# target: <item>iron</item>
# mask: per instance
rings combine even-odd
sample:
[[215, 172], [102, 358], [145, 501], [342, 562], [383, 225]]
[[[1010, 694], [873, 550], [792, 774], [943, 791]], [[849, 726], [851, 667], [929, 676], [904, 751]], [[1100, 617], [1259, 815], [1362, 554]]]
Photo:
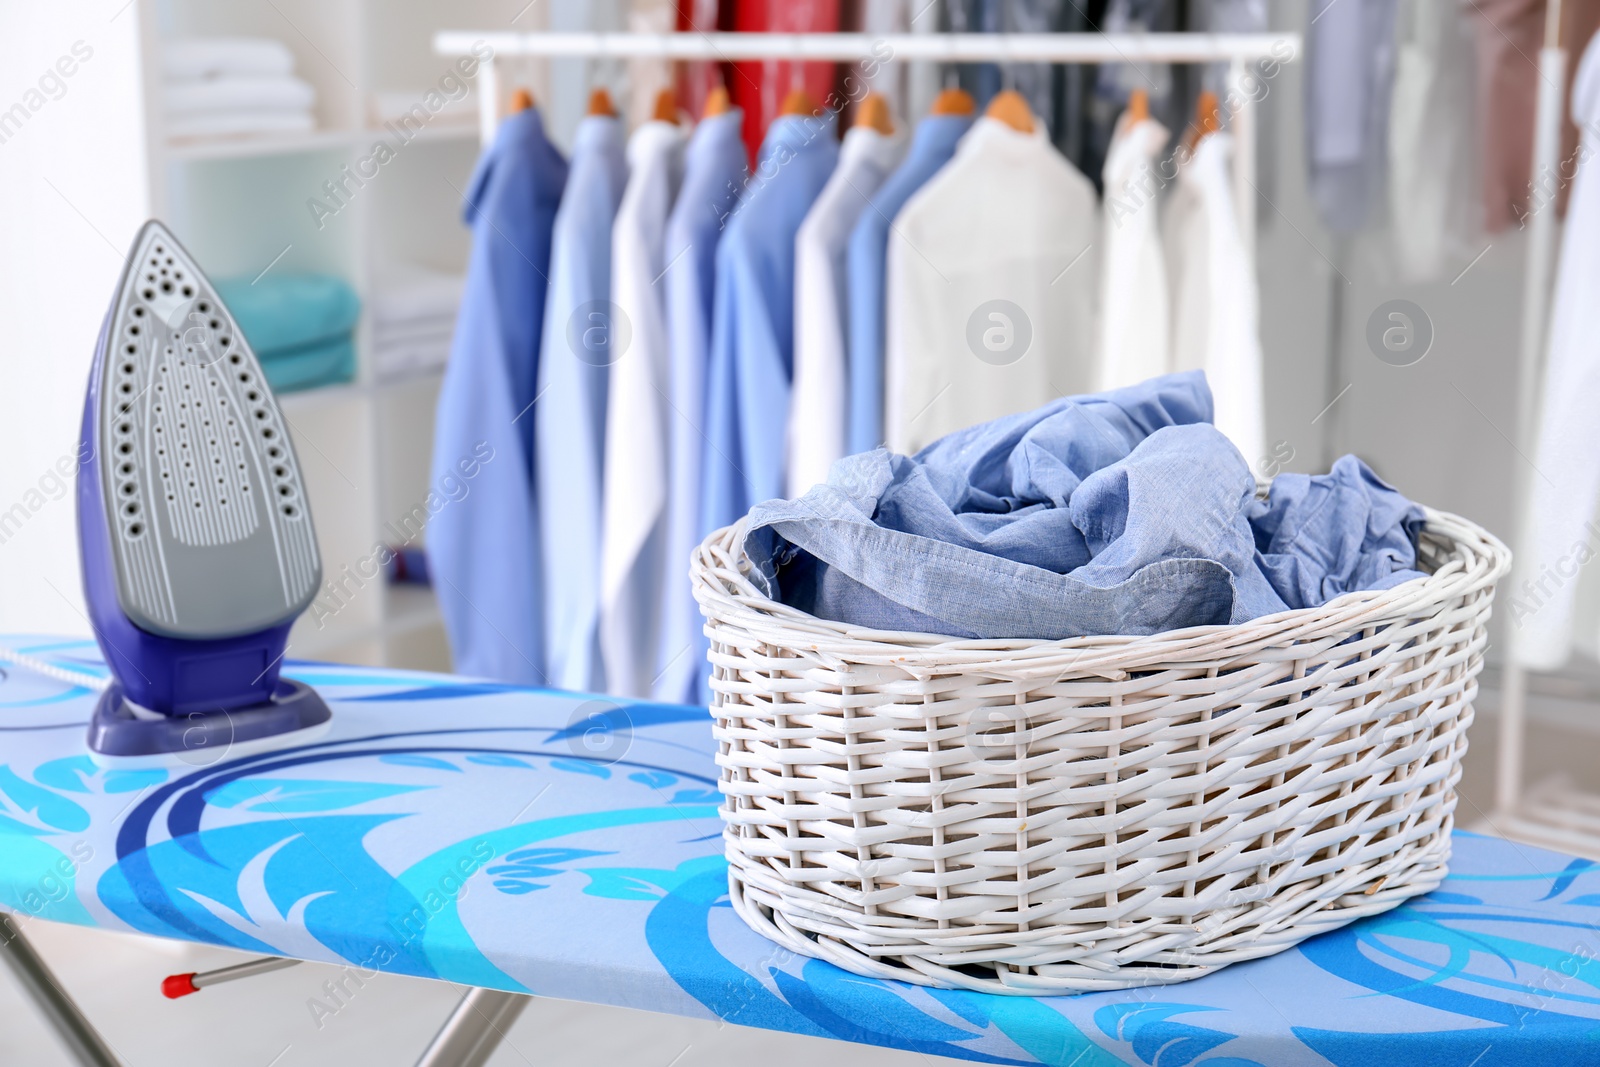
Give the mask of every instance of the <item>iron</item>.
[[301, 471], [281, 412], [246, 339], [196, 262], [161, 223], [152, 219], [140, 229], [103, 325], [89, 379], [81, 431], [85, 464], [77, 481], [77, 512], [83, 581], [92, 629], [114, 679], [98, 701], [87, 735], [91, 755], [102, 764], [197, 762], [300, 742], [328, 727], [330, 709], [310, 687], [279, 675], [290, 627], [315, 596], [321, 581], [321, 564]]

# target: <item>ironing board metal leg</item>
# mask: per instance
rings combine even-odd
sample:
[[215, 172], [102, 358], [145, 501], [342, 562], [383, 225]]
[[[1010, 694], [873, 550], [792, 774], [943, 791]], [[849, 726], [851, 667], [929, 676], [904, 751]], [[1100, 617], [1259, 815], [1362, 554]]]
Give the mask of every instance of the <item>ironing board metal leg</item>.
[[119, 1061], [73, 1000], [63, 989], [51, 971], [7, 914], [0, 912], [0, 956], [49, 1022], [62, 1042], [69, 1048], [76, 1062], [87, 1067], [118, 1067]]
[[483, 1067], [531, 998], [527, 995], [473, 987], [465, 996], [443, 1025], [433, 1041], [417, 1062], [417, 1067]]

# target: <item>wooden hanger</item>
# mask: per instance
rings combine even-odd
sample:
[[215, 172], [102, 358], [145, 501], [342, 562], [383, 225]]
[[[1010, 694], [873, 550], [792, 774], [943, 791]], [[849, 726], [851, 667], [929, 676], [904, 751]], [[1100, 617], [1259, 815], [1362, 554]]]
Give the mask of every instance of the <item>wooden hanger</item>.
[[653, 115], [653, 120], [665, 122], [676, 125], [678, 121], [678, 107], [674, 92], [669, 88], [663, 88], [656, 95], [654, 104]]
[[616, 110], [609, 92], [603, 87], [598, 87], [590, 94], [587, 111], [588, 116], [616, 117]]
[[780, 111], [780, 116], [814, 116], [818, 110], [812, 97], [804, 88], [796, 86], [785, 96]]
[[993, 98], [985, 113], [987, 117], [1001, 121], [1021, 133], [1032, 133], [1035, 128], [1034, 118], [1026, 100], [1018, 91], [1009, 89], [1001, 92]]
[[718, 84], [711, 89], [706, 98], [702, 117], [706, 118], [726, 114], [731, 108], [731, 97], [725, 85]]
[[882, 94], [871, 92], [862, 100], [857, 110], [854, 125], [873, 129], [886, 136], [894, 134], [894, 126], [887, 100]]
[[976, 111], [975, 102], [971, 95], [962, 89], [952, 87], [944, 89], [937, 95], [930, 109], [930, 115], [947, 115], [970, 116]]
[[1145, 120], [1149, 118], [1149, 100], [1147, 91], [1142, 88], [1136, 88], [1131, 91], [1125, 113], [1126, 121], [1129, 126]]
[[531, 109], [535, 104], [534, 98], [528, 89], [519, 87], [514, 92], [511, 98], [509, 109], [510, 113], [515, 114]]
[[1191, 153], [1205, 137], [1220, 130], [1220, 108], [1217, 93], [1208, 90], [1200, 92], [1196, 106], [1196, 115], [1186, 142]]

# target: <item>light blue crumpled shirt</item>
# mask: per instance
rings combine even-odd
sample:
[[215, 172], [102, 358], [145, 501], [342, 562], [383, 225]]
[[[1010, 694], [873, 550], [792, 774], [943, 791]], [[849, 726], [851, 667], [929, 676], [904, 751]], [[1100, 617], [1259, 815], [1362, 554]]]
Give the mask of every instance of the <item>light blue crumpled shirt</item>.
[[1195, 625], [1239, 623], [1294, 607], [1311, 606], [1353, 589], [1387, 587], [1416, 577], [1414, 540], [1423, 513], [1353, 457], [1342, 458], [1329, 476], [1280, 475], [1266, 501], [1258, 501], [1251, 469], [1236, 448], [1210, 424], [1213, 403], [1202, 372], [1192, 370], [1095, 396], [1074, 397], [945, 436], [911, 458], [881, 449], [844, 458], [834, 465], [829, 479], [797, 500], [759, 504], [746, 516], [743, 540], [755, 583], [765, 594], [819, 617], [870, 628], [926, 632], [966, 638], [1063, 638], [1101, 634], [1146, 634]]
[[1273, 480], [1268, 501], [1250, 501], [1249, 511], [1261, 568], [1280, 597], [1292, 608], [1314, 607], [1353, 590], [1390, 588], [1417, 576], [1415, 542], [1423, 524], [1422, 510], [1384, 482], [1359, 458], [1348, 454], [1336, 461], [1328, 475], [1281, 474]]

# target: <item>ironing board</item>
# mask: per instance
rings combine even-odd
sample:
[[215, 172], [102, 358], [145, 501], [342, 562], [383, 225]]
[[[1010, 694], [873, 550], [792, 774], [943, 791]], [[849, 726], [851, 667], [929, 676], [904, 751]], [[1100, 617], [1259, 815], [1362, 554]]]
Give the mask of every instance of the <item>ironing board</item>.
[[[633, 1007], [991, 1063], [1237, 1067], [1560, 1064], [1600, 1062], [1600, 864], [1458, 832], [1451, 875], [1438, 891], [1280, 954], [1178, 985], [1039, 999], [936, 990], [857, 976], [780, 948], [748, 930], [727, 906], [710, 723], [705, 709], [621, 701], [405, 671], [293, 663], [284, 672], [316, 686], [335, 710], [329, 734], [293, 750], [233, 759], [224, 751], [198, 751], [169, 769], [99, 770], [83, 752], [92, 692], [9, 666], [0, 682], [0, 908], [13, 914], [223, 945], [262, 954], [332, 962], [498, 990]], [[22, 636], [3, 643], [75, 670], [104, 671], [92, 642]]]

